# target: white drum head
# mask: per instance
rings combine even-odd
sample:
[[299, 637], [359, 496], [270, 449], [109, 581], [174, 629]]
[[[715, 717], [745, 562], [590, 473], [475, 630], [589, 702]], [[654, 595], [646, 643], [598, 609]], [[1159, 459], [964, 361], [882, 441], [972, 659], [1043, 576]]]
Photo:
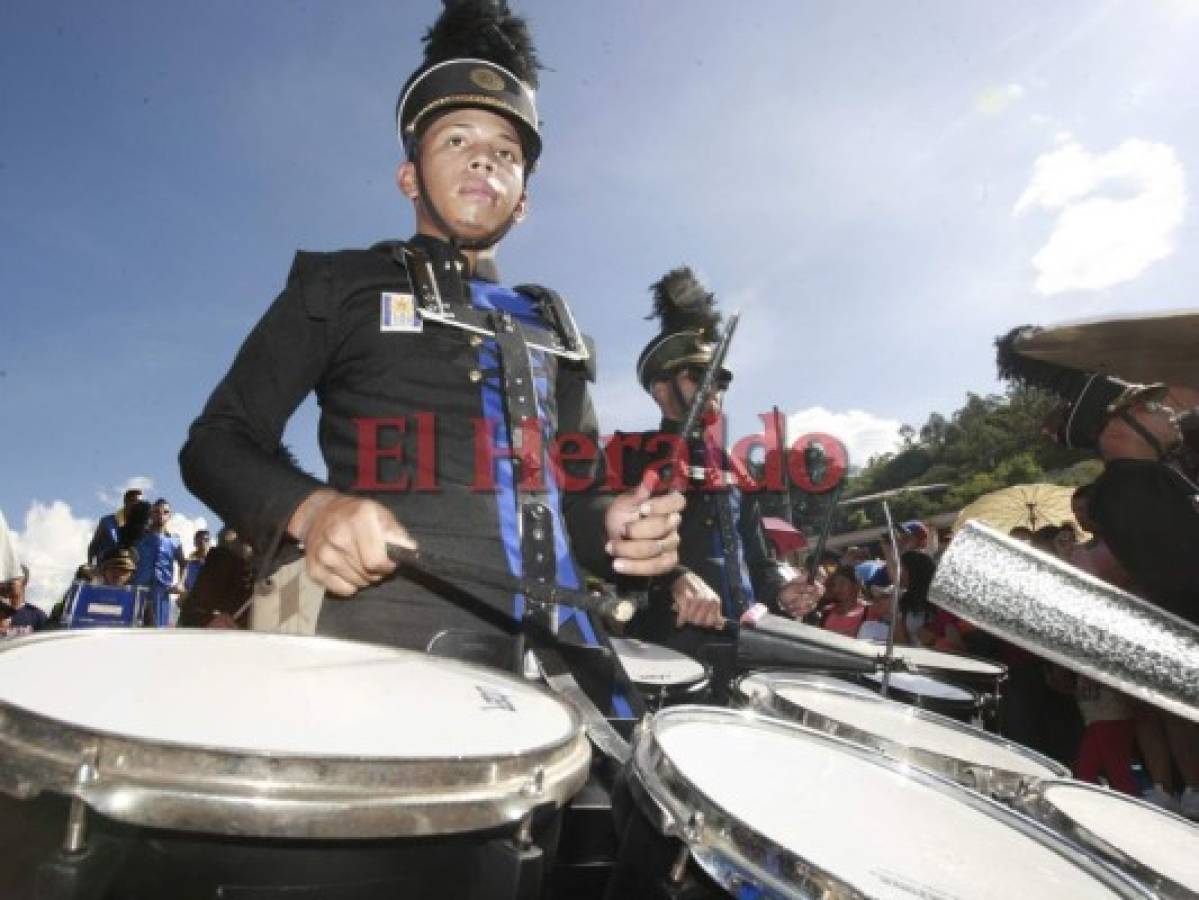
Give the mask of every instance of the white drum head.
[[704, 667], [691, 657], [662, 646], [634, 639], [622, 638], [612, 638], [611, 643], [629, 677], [635, 684], [655, 686], [678, 686], [694, 684], [703, 680], [707, 676]]
[[[973, 703], [975, 698], [969, 691], [918, 673], [892, 672], [888, 683], [895, 688], [917, 696], [966, 703]], [[881, 688], [882, 680], [882, 673], [869, 673], [862, 677]]]
[[569, 711], [547, 692], [499, 672], [398, 649], [348, 641], [231, 631], [116, 629], [55, 635], [55, 639], [13, 645], [0, 652], [0, 701], [76, 727], [160, 743], [251, 753], [294, 756], [417, 759], [475, 758], [515, 754], [568, 740], [574, 726]]
[[[910, 776], [883, 758], [798, 727], [735, 716], [695, 715], [699, 709], [680, 707], [668, 712], [694, 714], [654, 717], [654, 739], [670, 763], [705, 799], [777, 846], [874, 898], [972, 898], [976, 900], [1113, 898], [1122, 894], [1064, 856], [1064, 846], [1016, 824], [1028, 820], [931, 775]], [[753, 760], [752, 772], [731, 775], [734, 760]], [[698, 860], [705, 854], [702, 835], [690, 845]], [[794, 884], [790, 896], [816, 896], [810, 889]]]
[[1005, 668], [1001, 665], [984, 660], [933, 650], [928, 648], [911, 646], [895, 646], [893, 656], [917, 667], [997, 677], [1004, 675]]
[[1055, 782], [1043, 786], [1039, 793], [1044, 802], [1099, 840], [1131, 859], [1199, 896], [1199, 826], [1125, 795], [1091, 785]]
[[1019, 752], [980, 730], [936, 719], [911, 707], [874, 696], [862, 697], [818, 690], [794, 684], [781, 684], [775, 690], [786, 701], [825, 718], [904, 747], [918, 749], [978, 766], [984, 766], [1037, 778], [1058, 777], [1060, 773], [1041, 765], [1030, 755]]
[[766, 702], [779, 685], [791, 683], [816, 687], [833, 691], [840, 691], [870, 696], [875, 696], [874, 692], [863, 686], [837, 677], [820, 673], [763, 671], [752, 673], [742, 677], [737, 683], [737, 689], [745, 700]]

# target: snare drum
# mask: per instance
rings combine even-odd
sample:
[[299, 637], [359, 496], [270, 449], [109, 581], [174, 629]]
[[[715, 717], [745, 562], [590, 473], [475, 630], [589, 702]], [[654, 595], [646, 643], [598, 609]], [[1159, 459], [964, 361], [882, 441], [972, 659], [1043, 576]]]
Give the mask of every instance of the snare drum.
[[[892, 672], [888, 680], [888, 698], [937, 713], [964, 722], [978, 724], [981, 704], [980, 699], [975, 693], [966, 689], [919, 673], [905, 672]], [[869, 673], [861, 676], [864, 683], [881, 694], [883, 677], [882, 673]]]
[[741, 706], [748, 706], [770, 713], [770, 695], [774, 686], [780, 679], [790, 683], [810, 685], [824, 689], [861, 694], [868, 696], [874, 695], [871, 690], [855, 682], [831, 675], [821, 673], [770, 670], [750, 673], [736, 680], [733, 687], [734, 700]]
[[[258, 898], [334, 895], [349, 898], [399, 895], [467, 896], [464, 872], [539, 886], [542, 864], [534, 840], [587, 777], [591, 750], [575, 713], [539, 687], [492, 670], [387, 647], [321, 638], [228, 631], [138, 629], [54, 633], [6, 643], [0, 651], [0, 790], [29, 803], [6, 801], [0, 819], [29, 810], [29, 821], [45, 823], [48, 798], [34, 800], [42, 791], [71, 798], [70, 821], [58, 821], [56, 842], [75, 853], [41, 861], [42, 874], [87, 860], [88, 850], [123, 842], [107, 877], [114, 896], [243, 896]], [[440, 881], [413, 883], [427, 861]], [[22, 874], [5, 867], [0, 887]]]
[[1094, 785], [1076, 781], [1050, 781], [1041, 783], [1017, 800], [1019, 808], [1074, 842], [1099, 855], [1156, 889], [1163, 897], [1192, 898], [1199, 896], [1199, 827], [1185, 819], [1127, 795]]
[[[1101, 898], [1153, 896], [1135, 880], [1015, 811], [932, 774], [907, 767], [883, 755], [790, 723], [749, 712], [697, 707], [675, 707], [651, 716], [641, 727], [629, 767], [628, 783], [640, 815], [631, 816], [622, 841], [622, 856], [608, 897], [668, 897], [715, 895], [719, 889], [735, 897], [938, 898]], [[654, 841], [668, 850], [672, 865], [646, 870], [663, 855], [641, 851]]]
[[901, 660], [909, 671], [926, 674], [939, 679], [964, 686], [979, 694], [999, 696], [1007, 676], [1007, 667], [1001, 663], [965, 655], [938, 651], [924, 647], [897, 645], [893, 648], [895, 658]]
[[651, 712], [667, 706], [685, 703], [703, 703], [709, 699], [710, 678], [706, 667], [689, 656], [659, 645], [629, 638], [611, 638], [611, 644], [630, 680], [644, 695], [647, 707]]
[[756, 675], [765, 687], [753, 701], [754, 708], [866, 747], [877, 749], [892, 757], [939, 774], [998, 799], [1011, 799], [1037, 780], [1069, 776], [1069, 769], [1027, 748], [952, 719], [863, 692], [856, 693], [810, 682], [806, 676], [777, 672]]

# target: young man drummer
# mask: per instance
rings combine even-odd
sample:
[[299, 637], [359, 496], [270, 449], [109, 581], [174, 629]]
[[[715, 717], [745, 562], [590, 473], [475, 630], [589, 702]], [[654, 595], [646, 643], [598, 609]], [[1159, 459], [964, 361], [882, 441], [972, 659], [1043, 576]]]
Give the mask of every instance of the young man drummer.
[[[528, 180], [543, 149], [534, 95], [538, 64], [527, 27], [501, 0], [449, 3], [426, 39], [425, 61], [403, 86], [397, 106], [398, 133], [407, 155], [397, 172], [398, 189], [413, 204], [417, 233], [409, 240], [336, 253], [298, 253], [284, 290], [256, 326], [195, 424], [181, 453], [182, 474], [190, 489], [244, 536], [265, 559], [303, 552], [307, 573], [328, 591], [316, 629], [321, 633], [421, 648], [447, 627], [510, 633], [522, 607], [520, 595], [407, 570], [396, 575], [385, 546], [390, 543], [525, 577], [550, 578], [565, 587], [580, 587], [583, 566], [594, 572], [649, 576], [669, 571], [677, 562], [679, 494], [653, 495], [645, 485], [615, 498], [570, 489], [545, 456], [553, 437], [568, 434], [594, 441], [598, 428], [586, 385], [594, 375], [594, 355], [561, 297], [540, 287], [502, 287], [496, 263], [498, 243], [526, 215]], [[320, 436], [329, 475], [327, 484], [298, 469], [280, 443], [286, 421], [313, 389], [322, 407]], [[594, 641], [594, 623], [561, 607], [555, 628], [584, 642]], [[586, 476], [589, 462], [565, 464], [568, 475]]]
[[[630, 634], [695, 655], [713, 636], [676, 627], [693, 623], [713, 630], [725, 619], [736, 620], [756, 601], [776, 610], [806, 598], [813, 607], [820, 593], [798, 581], [786, 583], [767, 551], [759, 507], [738, 489], [737, 463], [715, 439], [732, 373], [722, 368], [716, 375], [716, 387], [700, 414], [704, 437], [691, 439], [685, 508], [680, 527], [680, 565], [651, 589], [650, 606], [631, 623]], [[615, 435], [609, 451], [625, 485], [636, 484], [647, 469], [659, 468], [679, 446], [681, 428], [721, 336], [721, 319], [713, 296], [685, 265], [668, 273], [651, 287], [654, 314], [661, 320], [661, 331], [645, 346], [637, 362], [637, 378], [663, 417], [658, 431]]]

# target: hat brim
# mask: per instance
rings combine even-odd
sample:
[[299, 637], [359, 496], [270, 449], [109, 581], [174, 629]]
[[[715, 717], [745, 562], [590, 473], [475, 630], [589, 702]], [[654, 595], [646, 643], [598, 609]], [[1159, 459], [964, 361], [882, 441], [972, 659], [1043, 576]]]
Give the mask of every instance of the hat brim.
[[1108, 417], [1113, 416], [1130, 408], [1140, 402], [1160, 402], [1169, 394], [1169, 386], [1163, 383], [1147, 385], [1131, 385], [1108, 406]]

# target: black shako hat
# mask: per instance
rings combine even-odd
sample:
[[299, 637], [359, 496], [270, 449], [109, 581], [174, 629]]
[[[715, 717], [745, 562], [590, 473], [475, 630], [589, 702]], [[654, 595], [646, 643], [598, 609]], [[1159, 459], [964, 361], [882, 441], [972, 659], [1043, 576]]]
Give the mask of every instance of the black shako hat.
[[[657, 317], [661, 322], [661, 331], [642, 350], [637, 363], [637, 376], [643, 388], [648, 392], [653, 382], [671, 375], [677, 370], [689, 365], [705, 366], [710, 362], [721, 336], [721, 315], [716, 308], [714, 295], [697, 280], [689, 267], [683, 266], [672, 270], [651, 286], [653, 309], [649, 318]], [[732, 374], [725, 368], [720, 373], [731, 382]]]
[[1022, 333], [1033, 326], [1019, 326], [996, 340], [998, 373], [1000, 378], [1044, 389], [1061, 397], [1067, 403], [1054, 418], [1057, 441], [1072, 449], [1096, 450], [1100, 436], [1110, 418], [1140, 401], [1160, 400], [1168, 393], [1168, 387], [1163, 384], [1144, 385], [1131, 383], [1100, 373], [1081, 371], [1021, 354], [1015, 346]]
[[399, 139], [412, 159], [417, 139], [437, 113], [454, 108], [484, 108], [508, 118], [517, 128], [526, 158], [526, 171], [533, 170], [542, 148], [535, 98], [540, 66], [526, 20], [511, 13], [505, 0], [443, 0], [445, 8], [425, 36], [425, 62], [408, 78], [397, 101], [396, 118]]

